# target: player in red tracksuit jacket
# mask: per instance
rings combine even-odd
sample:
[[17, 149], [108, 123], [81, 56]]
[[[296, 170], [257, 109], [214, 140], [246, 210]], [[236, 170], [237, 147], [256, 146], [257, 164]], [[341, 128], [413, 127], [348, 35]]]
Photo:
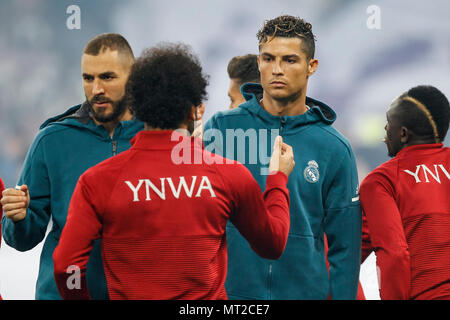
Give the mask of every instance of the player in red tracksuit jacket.
[[403, 94], [393, 102], [387, 113], [386, 136], [385, 140], [391, 160], [378, 167], [365, 178], [360, 189], [360, 198], [364, 213], [363, 260], [369, 255], [372, 247], [376, 254], [381, 299], [450, 299], [450, 149], [442, 145], [449, 127], [450, 115], [449, 102], [439, 90], [430, 86], [419, 86], [411, 89]]
[[102, 239], [102, 252], [110, 299], [226, 299], [225, 285], [227, 258], [226, 223], [231, 220], [256, 252], [264, 258], [277, 259], [282, 253], [286, 244], [290, 222], [287, 177], [294, 166], [292, 148], [282, 143], [280, 136], [276, 141], [269, 169], [273, 173], [267, 177], [267, 185], [264, 195], [248, 170], [242, 164], [222, 158], [204, 150], [201, 141], [172, 130], [180, 127], [192, 133], [195, 111], [205, 94], [206, 82], [197, 59], [183, 45], [167, 45], [148, 50], [136, 61], [130, 76], [129, 92], [137, 118], [145, 123], [145, 129], [134, 138], [130, 149], [91, 168], [81, 176], [71, 200], [67, 221], [54, 254], [54, 267], [57, 286], [63, 298], [89, 299], [85, 281], [86, 267], [94, 239]]

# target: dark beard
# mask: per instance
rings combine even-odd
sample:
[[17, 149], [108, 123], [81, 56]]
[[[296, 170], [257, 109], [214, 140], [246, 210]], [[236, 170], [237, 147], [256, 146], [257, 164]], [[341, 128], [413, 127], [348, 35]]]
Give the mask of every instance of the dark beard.
[[[114, 101], [100, 97], [95, 97], [90, 101], [86, 98], [86, 103], [88, 104], [90, 113], [96, 121], [102, 123], [106, 123], [118, 120], [125, 112], [127, 108], [127, 100], [125, 96], [119, 101]], [[97, 102], [107, 102], [111, 103], [113, 112], [111, 114], [104, 116], [96, 113], [92, 105]]]

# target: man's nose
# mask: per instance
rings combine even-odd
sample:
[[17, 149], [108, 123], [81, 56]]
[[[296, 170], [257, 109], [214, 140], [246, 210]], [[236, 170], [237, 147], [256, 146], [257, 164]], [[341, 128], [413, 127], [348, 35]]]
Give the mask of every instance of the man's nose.
[[273, 68], [272, 73], [275, 74], [283, 74], [283, 71], [281, 65], [281, 61], [274, 61], [273, 66]]
[[93, 95], [103, 94], [104, 92], [104, 88], [100, 80], [94, 80], [93, 87]]

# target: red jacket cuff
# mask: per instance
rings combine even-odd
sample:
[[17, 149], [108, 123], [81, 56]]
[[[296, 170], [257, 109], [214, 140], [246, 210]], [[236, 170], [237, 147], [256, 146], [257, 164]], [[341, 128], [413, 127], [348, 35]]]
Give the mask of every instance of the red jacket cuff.
[[277, 171], [275, 172], [271, 172], [268, 176], [266, 183], [266, 189], [268, 189], [272, 187], [276, 187], [281, 185], [281, 186], [285, 187], [287, 184], [288, 180], [288, 176], [282, 172], [281, 171]]

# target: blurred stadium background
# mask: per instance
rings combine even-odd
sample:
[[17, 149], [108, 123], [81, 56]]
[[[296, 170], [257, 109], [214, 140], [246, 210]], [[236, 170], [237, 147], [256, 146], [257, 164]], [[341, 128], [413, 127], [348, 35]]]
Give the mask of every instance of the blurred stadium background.
[[[450, 1], [436, 0], [432, 2], [404, 0], [279, 0], [275, 1], [257, 0], [240, 1], [184, 0], [159, 1], [147, 0], [13, 0], [0, 1], [0, 175], [8, 186], [15, 186], [26, 152], [40, 125], [45, 119], [83, 101], [84, 95], [81, 84], [80, 57], [85, 43], [95, 35], [106, 32], [119, 32], [128, 39], [137, 57], [146, 48], [162, 41], [181, 41], [190, 45], [199, 56], [205, 70], [210, 76], [209, 99], [206, 103], [205, 121], [216, 111], [226, 109], [229, 103], [227, 95], [228, 86], [227, 63], [234, 56], [257, 52], [256, 33], [265, 20], [284, 14], [299, 16], [312, 23], [316, 39], [316, 56], [319, 60], [319, 69], [309, 82], [308, 95], [328, 103], [339, 114], [335, 125], [350, 141], [356, 155], [360, 180], [371, 170], [388, 159], [382, 139], [384, 135], [385, 111], [394, 98], [412, 86], [423, 84], [433, 84], [450, 97], [449, 73], [450, 69]], [[29, 252], [21, 253], [3, 244], [0, 253], [0, 292], [5, 299], [34, 299], [35, 282], [42, 244]], [[361, 280], [367, 299], [379, 299], [374, 254], [362, 265]], [[69, 30], [65, 22], [71, 15], [65, 12], [70, 5], [78, 5], [81, 10], [81, 29]], [[378, 5], [380, 16], [380, 29], [369, 29], [366, 22], [373, 14], [366, 11], [370, 5]]]

